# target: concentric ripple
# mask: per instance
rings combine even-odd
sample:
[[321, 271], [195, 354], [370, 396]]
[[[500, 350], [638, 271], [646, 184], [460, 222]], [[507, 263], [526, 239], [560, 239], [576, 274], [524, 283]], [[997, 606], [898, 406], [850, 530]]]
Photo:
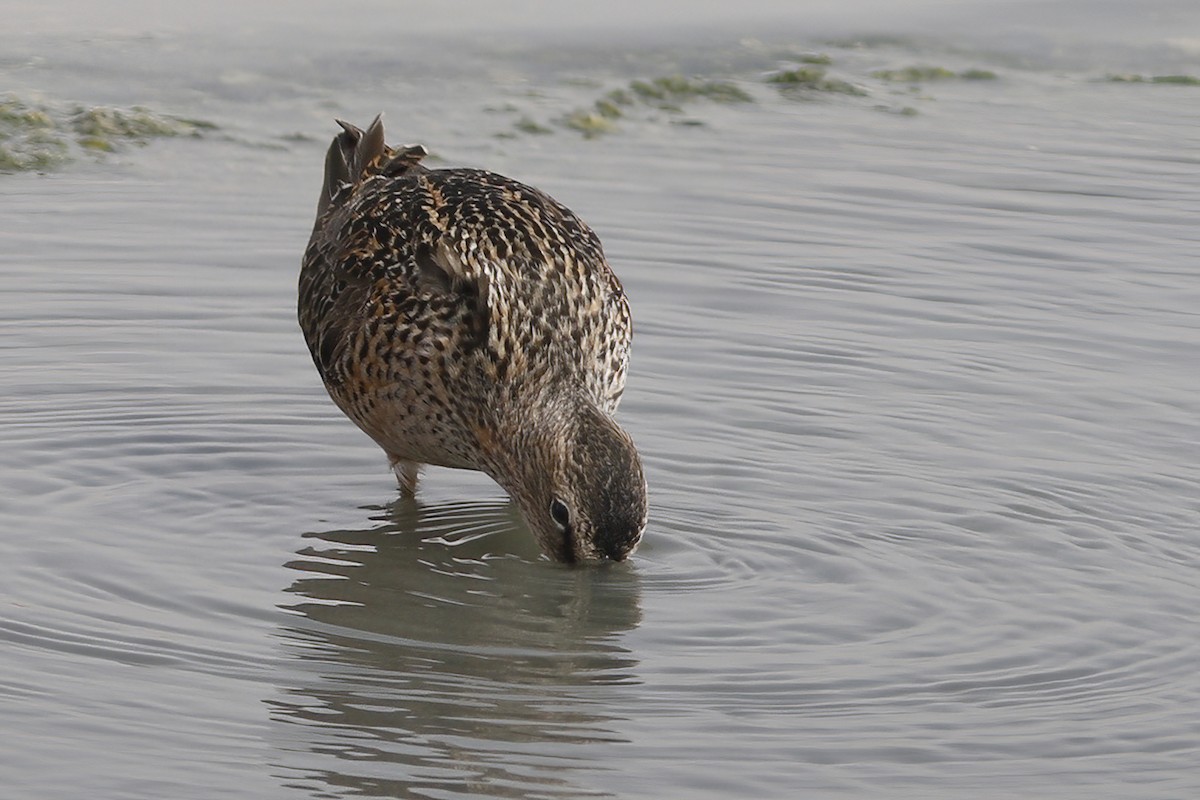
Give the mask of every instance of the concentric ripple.
[[[1200, 414], [1194, 86], [1105, 75], [1200, 75], [1193, 48], [1128, 36], [1118, 49], [1079, 49], [1047, 27], [1029, 42], [974, 49], [964, 40], [711, 39], [709, 44], [580, 46], [555, 35], [533, 48], [488, 33], [487, 47], [407, 39], [352, 9], [336, 25], [139, 37], [0, 34], [0, 71], [19, 96], [49, 107], [137, 106], [218, 125], [219, 134], [166, 139], [41, 174], [0, 175], [0, 293], [0, 706], [0, 785], [15, 797], [475, 797], [1186, 798], [1200, 793], [1200, 640], [1196, 636]], [[484, 476], [430, 469], [416, 500], [401, 498], [381, 453], [328, 402], [294, 323], [295, 282], [334, 117], [365, 120], [382, 108], [397, 142], [425, 141], [444, 163], [490, 167], [548, 190], [594, 226], [632, 301], [637, 334], [621, 419], [643, 451], [652, 501], [647, 537], [631, 562], [577, 570], [546, 561], [504, 493]], [[635, 84], [675, 90], [585, 139], [578, 110], [599, 114]], [[806, 64], [861, 91], [781, 90], [764, 77]], [[722, 105], [695, 86], [733, 87], [753, 100]], [[1117, 13], [1066, 4], [1073, 20]]]

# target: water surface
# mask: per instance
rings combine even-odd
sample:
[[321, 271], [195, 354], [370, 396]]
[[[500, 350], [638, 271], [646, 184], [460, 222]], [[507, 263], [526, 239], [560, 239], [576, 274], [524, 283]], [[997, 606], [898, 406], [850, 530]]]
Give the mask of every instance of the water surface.
[[[825, 9], [829, 23], [745, 24], [699, 13], [675, 34], [618, 32], [593, 41], [568, 18], [489, 40], [486, 16], [461, 32], [443, 15], [410, 35], [370, 4], [355, 7], [371, 25], [307, 4], [290, 21], [115, 18], [95, 34], [27, 11], [25, 32], [3, 34], [0, 67], [10, 104], [50, 120], [31, 135], [60, 140], [54, 165], [0, 173], [0, 381], [0, 731], [0, 781], [19, 797], [796, 797], [1193, 797], [1200, 788], [1200, 648], [1195, 612], [1200, 599], [1200, 280], [1200, 86], [1155, 77], [1200, 75], [1194, 10], [1163, 2], [1142, 26], [1101, 5], [1084, 31], [1056, 26], [1068, 3], [1050, 7], [1041, 26], [987, 26], [1003, 9], [979, 2], [953, 20], [894, 27]], [[485, 166], [547, 189], [599, 232], [635, 306], [636, 348], [621, 417], [644, 453], [651, 489], [651, 526], [631, 564], [575, 570], [545, 562], [500, 490], [480, 475], [432, 469], [416, 502], [401, 499], [382, 456], [326, 398], [294, 322], [295, 282], [335, 115], [362, 123], [382, 109], [394, 142], [424, 141], [440, 163]], [[100, 108], [163, 122], [166, 132], [107, 129], [105, 149], [86, 144], [73, 119]], [[807, 68], [831, 83], [775, 84], [771, 76]], [[637, 89], [678, 74], [690, 82], [660, 97]], [[915, 66], [950, 74], [912, 80], [883, 77]], [[614, 118], [600, 112], [617, 91], [629, 96]]]

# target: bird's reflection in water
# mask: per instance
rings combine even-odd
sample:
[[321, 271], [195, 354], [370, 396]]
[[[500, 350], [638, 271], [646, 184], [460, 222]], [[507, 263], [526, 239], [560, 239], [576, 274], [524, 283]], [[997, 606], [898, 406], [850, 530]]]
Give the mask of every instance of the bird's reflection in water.
[[312, 541], [289, 566], [300, 573], [289, 589], [297, 599], [285, 607], [294, 614], [282, 631], [286, 665], [278, 695], [269, 702], [288, 783], [316, 790], [315, 796], [476, 796], [513, 797], [602, 796], [603, 743], [621, 743], [611, 701], [637, 681], [635, 657], [618, 643], [619, 635], [641, 622], [636, 568], [626, 564], [573, 569], [542, 560], [529, 533], [507, 501], [424, 506], [402, 499], [372, 519], [380, 524], [364, 530], [337, 530], [307, 535]]

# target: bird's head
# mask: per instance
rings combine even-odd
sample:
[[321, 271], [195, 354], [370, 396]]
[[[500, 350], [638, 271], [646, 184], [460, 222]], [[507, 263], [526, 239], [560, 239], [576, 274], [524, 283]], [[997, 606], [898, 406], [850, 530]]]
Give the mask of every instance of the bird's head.
[[639, 544], [647, 519], [647, 488], [639, 454], [630, 436], [606, 413], [587, 400], [557, 404], [551, 414], [543, 414], [544, 423], [512, 437], [507, 455], [508, 475], [493, 475], [514, 498], [544, 553], [555, 560], [570, 563], [626, 559]]

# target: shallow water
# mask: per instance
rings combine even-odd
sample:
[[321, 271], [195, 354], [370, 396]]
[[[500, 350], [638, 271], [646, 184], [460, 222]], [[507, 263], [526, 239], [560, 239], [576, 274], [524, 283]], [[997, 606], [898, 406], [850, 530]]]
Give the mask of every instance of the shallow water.
[[[1194, 797], [1200, 790], [1200, 499], [1200, 280], [1200, 86], [1152, 83], [1153, 76], [1200, 75], [1196, 12], [1164, 2], [1153, 25], [1125, 28], [1121, 10], [1102, 7], [1088, 20], [1105, 38], [1060, 30], [869, 37], [848, 12], [825, 35], [797, 22], [766, 32], [700, 16], [694, 33], [659, 36], [456, 38], [446, 17], [421, 24], [443, 32], [412, 42], [312, 6], [280, 29], [237, 17], [193, 29], [122, 20], [92, 35], [29, 12], [28, 32], [1, 34], [0, 74], [16, 99], [52, 118], [68, 157], [52, 171], [0, 173], [0, 382], [0, 782], [16, 797], [795, 797]], [[644, 453], [651, 489], [651, 527], [631, 564], [573, 570], [545, 562], [500, 490], [477, 474], [431, 470], [417, 502], [401, 500], [382, 456], [326, 398], [294, 322], [294, 288], [334, 115], [363, 122], [382, 108], [394, 142], [425, 141], [443, 163], [485, 166], [547, 189], [596, 228], [635, 305], [635, 355], [620, 416]], [[738, 87], [753, 99], [735, 104], [689, 95], [631, 100], [609, 131], [586, 137], [567, 122], [616, 90], [678, 73]], [[111, 136], [112, 153], [80, 146], [68, 121], [75, 107], [129, 109], [212, 124], [187, 136]], [[782, 88], [767, 78], [819, 52], [833, 62], [820, 67], [858, 92]], [[872, 73], [921, 65], [995, 72], [995, 80], [888, 81]]]

